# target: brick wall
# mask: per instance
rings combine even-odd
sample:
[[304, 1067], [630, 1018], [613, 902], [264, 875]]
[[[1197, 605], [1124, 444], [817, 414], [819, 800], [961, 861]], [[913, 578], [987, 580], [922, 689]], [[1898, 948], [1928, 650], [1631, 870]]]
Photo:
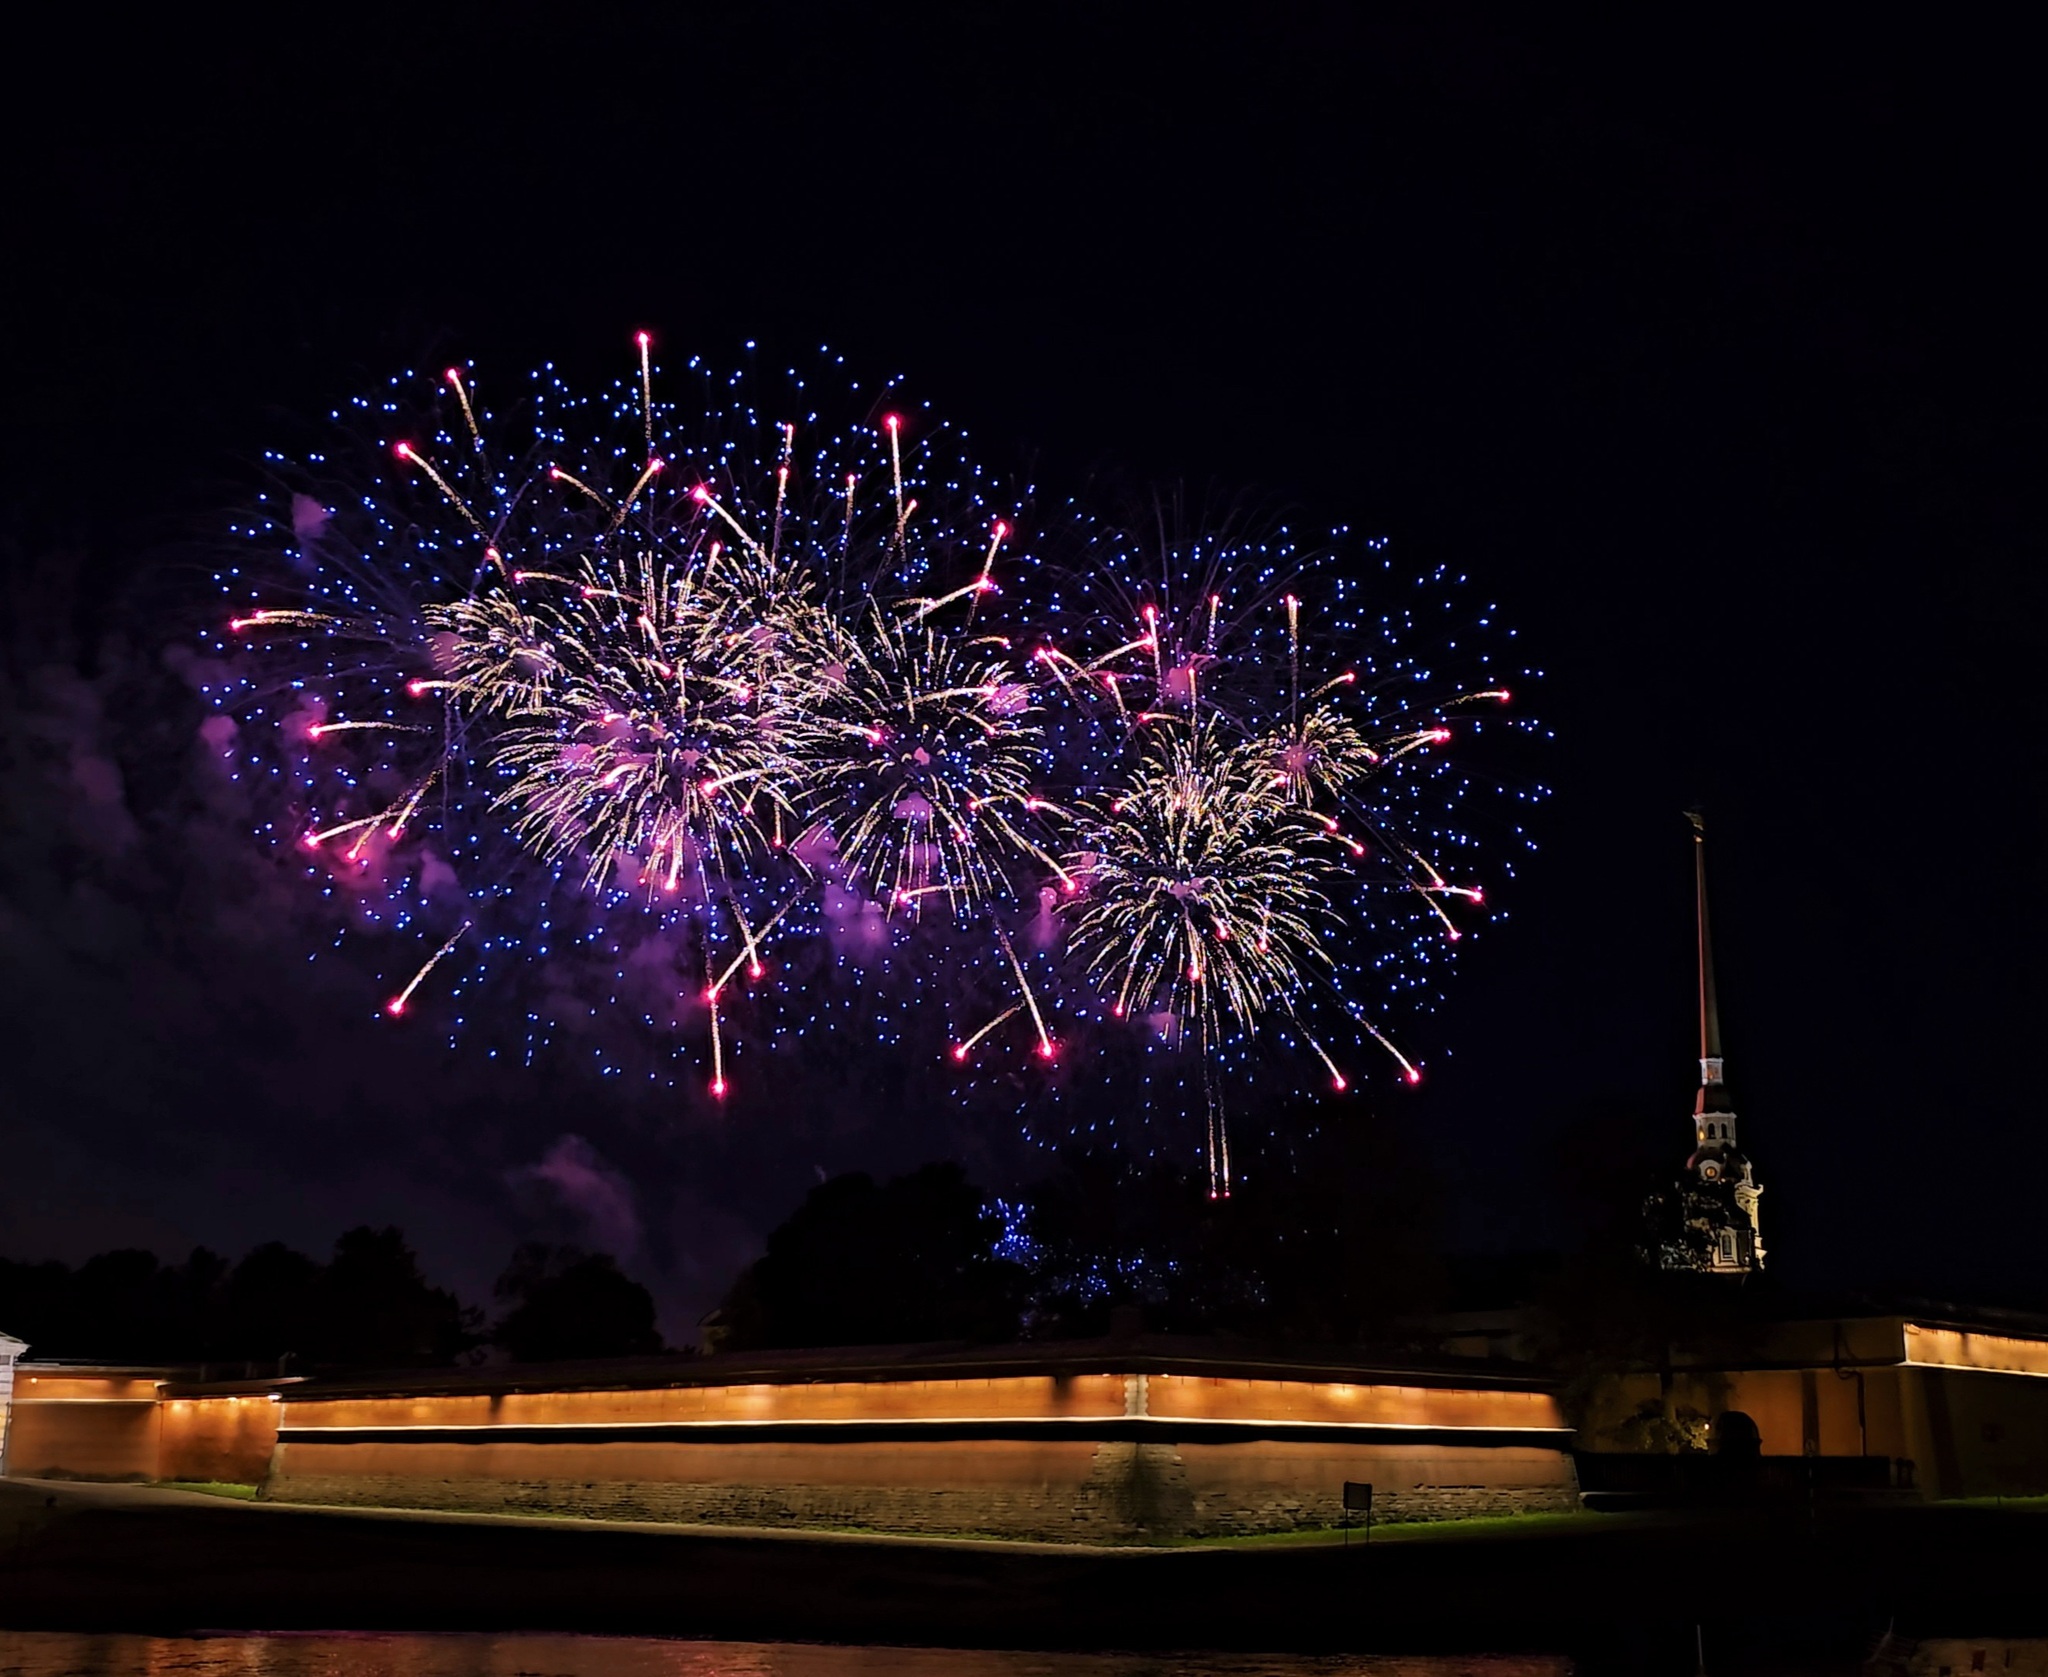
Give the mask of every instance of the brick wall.
[[1510, 1447], [1448, 1451], [1421, 1446], [1101, 1443], [1068, 1440], [725, 1445], [283, 1444], [264, 1494], [279, 1500], [761, 1526], [847, 1527], [898, 1533], [974, 1534], [1073, 1542], [1115, 1543], [1332, 1526], [1342, 1520], [1342, 1486], [1347, 1477], [1375, 1484], [1377, 1521], [1412, 1520], [1576, 1507], [1576, 1485], [1569, 1457], [1552, 1450]]

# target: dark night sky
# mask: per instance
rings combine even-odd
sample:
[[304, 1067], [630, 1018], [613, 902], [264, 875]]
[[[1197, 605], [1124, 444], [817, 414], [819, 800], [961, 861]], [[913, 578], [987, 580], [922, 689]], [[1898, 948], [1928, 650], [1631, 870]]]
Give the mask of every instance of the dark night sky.
[[571, 1078], [494, 1080], [460, 1057], [351, 1024], [361, 999], [318, 993], [275, 878], [179, 800], [177, 719], [124, 707], [124, 676], [183, 620], [176, 549], [246, 491], [256, 451], [371, 380], [457, 353], [510, 372], [543, 358], [609, 377], [642, 323], [678, 353], [835, 346], [865, 369], [901, 369], [995, 459], [1064, 486], [1109, 460], [1161, 481], [1246, 487], [1472, 571], [1546, 669], [1543, 846], [1453, 984], [1428, 1087], [1393, 1104], [1447, 1173], [1468, 1244], [1556, 1241], [1546, 1155], [1577, 1144], [1585, 1112], [1627, 1110], [1683, 1158], [1691, 1087], [1688, 802], [1712, 813], [1729, 1057], [1778, 1262], [1797, 1281], [1907, 1283], [2048, 1303], [2034, 1220], [2048, 1153], [2039, 1104], [2044, 569], [2019, 482], [2039, 459], [2039, 126], [2019, 40], [1986, 32], [1756, 31], [1709, 11], [1644, 32], [1547, 33], [1453, 6], [1364, 21], [1348, 6], [1257, 6], [1233, 29], [1137, 23], [1119, 7], [820, 8], [360, 7], [239, 27], [176, 13], [136, 26], [85, 14], [21, 48], [9, 101], [3, 539], [10, 573], [0, 866], [0, 1253], [76, 1257], [111, 1242], [324, 1245], [360, 1219], [402, 1220], [439, 1276], [480, 1298], [513, 1238], [556, 1231], [632, 1248], [680, 1334], [818, 1169], [893, 1168], [951, 1149], [998, 1169], [1001, 1146], [941, 1123], [754, 1115], [747, 1136], [686, 1127]]

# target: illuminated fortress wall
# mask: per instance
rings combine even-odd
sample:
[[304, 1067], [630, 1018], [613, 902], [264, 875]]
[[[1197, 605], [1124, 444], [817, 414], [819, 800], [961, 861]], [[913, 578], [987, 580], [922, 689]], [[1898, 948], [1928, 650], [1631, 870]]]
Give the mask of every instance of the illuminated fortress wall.
[[21, 1476], [107, 1480], [260, 1483], [267, 1474], [275, 1443], [280, 1406], [267, 1391], [225, 1391], [187, 1397], [157, 1372], [55, 1367], [31, 1364], [19, 1375], [8, 1455], [8, 1472]]
[[189, 1397], [171, 1396], [163, 1399], [159, 1476], [170, 1481], [260, 1484], [268, 1474], [279, 1426], [280, 1406], [271, 1396], [266, 1394]]
[[1576, 1505], [1570, 1434], [1544, 1392], [1137, 1373], [951, 1379], [876, 1379], [566, 1392], [483, 1392], [288, 1401], [265, 1495], [284, 1499], [763, 1525], [836, 1525], [905, 1532], [973, 1532], [1057, 1540], [1101, 1540], [1274, 1530], [1339, 1523], [1346, 1479], [1374, 1484], [1378, 1518], [1407, 1519]]
[[8, 1468], [15, 1475], [117, 1480], [159, 1479], [158, 1380], [142, 1374], [39, 1369], [31, 1365], [18, 1371], [8, 1447]]
[[30, 1476], [249, 1483], [276, 1500], [758, 1525], [803, 1525], [1101, 1542], [1337, 1524], [1347, 1479], [1374, 1485], [1376, 1518], [1395, 1520], [1574, 1506], [1577, 1494], [1568, 1432], [1552, 1396], [1524, 1380], [1455, 1386], [1430, 1375], [1359, 1375], [1352, 1379], [1195, 1371], [1201, 1363], [1079, 1372], [1009, 1355], [1003, 1371], [927, 1373], [849, 1353], [722, 1377], [715, 1359], [604, 1370], [544, 1371], [397, 1376], [378, 1386], [279, 1381], [226, 1388], [177, 1382], [161, 1371], [31, 1366], [18, 1397], [13, 1471]]
[[1141, 1354], [1110, 1345], [958, 1353], [850, 1352], [390, 1376], [375, 1382], [180, 1383], [169, 1371], [20, 1365], [15, 1392], [9, 1466], [23, 1476], [241, 1482], [276, 1500], [1107, 1541], [1291, 1529], [1339, 1522], [1345, 1480], [1374, 1485], [1376, 1519], [1398, 1520], [1574, 1506], [1578, 1487], [1572, 1451], [1644, 1451], [1669, 1444], [1646, 1420], [1684, 1418], [1699, 1431], [1732, 1410], [1755, 1421], [1765, 1457], [1882, 1458], [1913, 1463], [1911, 1485], [1931, 1497], [2048, 1493], [2048, 1339], [1891, 1318], [1777, 1325], [1748, 1366], [1679, 1364], [1669, 1377], [1617, 1374], [1593, 1385], [1575, 1437], [1541, 1381], [1505, 1374], [1312, 1368], [1181, 1351]]

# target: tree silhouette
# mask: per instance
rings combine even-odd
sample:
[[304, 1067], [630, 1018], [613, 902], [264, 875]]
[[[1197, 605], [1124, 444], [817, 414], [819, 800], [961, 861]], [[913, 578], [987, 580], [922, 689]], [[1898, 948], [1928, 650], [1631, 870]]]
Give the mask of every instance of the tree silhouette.
[[342, 1234], [315, 1290], [320, 1360], [355, 1367], [399, 1367], [447, 1363], [476, 1341], [480, 1313], [465, 1309], [450, 1292], [430, 1286], [420, 1272], [417, 1257], [396, 1227], [378, 1229], [362, 1226]]
[[799, 1210], [769, 1236], [765, 1255], [742, 1273], [709, 1325], [708, 1340], [717, 1350], [1010, 1338], [1015, 1333], [1023, 1276], [1018, 1266], [996, 1255], [1002, 1221], [956, 1163], [935, 1163], [880, 1185], [864, 1172], [840, 1176], [812, 1190]]
[[311, 1363], [319, 1347], [315, 1305], [323, 1268], [317, 1261], [278, 1242], [270, 1242], [247, 1253], [226, 1279], [223, 1301], [228, 1354], [282, 1364], [288, 1357], [302, 1367]]
[[622, 1273], [612, 1256], [535, 1243], [520, 1246], [495, 1286], [495, 1297], [512, 1307], [493, 1329], [492, 1337], [517, 1363], [652, 1354], [666, 1349], [656, 1326], [655, 1304], [648, 1290]]
[[61, 1263], [24, 1264], [0, 1260], [0, 1320], [39, 1356], [101, 1361], [182, 1364], [261, 1364], [274, 1370], [289, 1355], [291, 1372], [448, 1363], [477, 1341], [478, 1314], [425, 1280], [401, 1230], [360, 1227], [341, 1236], [327, 1265], [275, 1242], [257, 1247], [231, 1268], [219, 1255], [197, 1247], [182, 1265], [164, 1265], [149, 1251], [124, 1249], [98, 1254], [73, 1269]]
[[1367, 1110], [1356, 1110], [1343, 1126], [1318, 1127], [1283, 1113], [1274, 1127], [1296, 1136], [1283, 1156], [1267, 1157], [1228, 1198], [1211, 1198], [1205, 1171], [1156, 1161], [1139, 1167], [1103, 1152], [1071, 1155], [1024, 1195], [1028, 1289], [1027, 1330], [1037, 1338], [1092, 1336], [1107, 1331], [1113, 1309], [1136, 1306], [1150, 1330], [1193, 1334], [1236, 1333], [1308, 1343], [1354, 1342], [1385, 1335], [1402, 1317], [1435, 1304], [1442, 1291], [1437, 1187], [1412, 1150]]

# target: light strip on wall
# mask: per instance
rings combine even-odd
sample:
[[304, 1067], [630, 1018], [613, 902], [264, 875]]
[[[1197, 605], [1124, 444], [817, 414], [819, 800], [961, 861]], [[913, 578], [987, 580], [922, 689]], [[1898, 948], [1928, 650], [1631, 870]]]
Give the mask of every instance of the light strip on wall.
[[802, 1417], [634, 1421], [450, 1423], [300, 1425], [291, 1423], [288, 1410], [284, 1429], [297, 1441], [315, 1442], [317, 1434], [324, 1431], [399, 1437], [414, 1431], [489, 1433], [496, 1431], [628, 1431], [642, 1429], [689, 1429], [856, 1427], [940, 1428], [958, 1426], [1076, 1426], [1137, 1423], [1151, 1427], [1292, 1428], [1310, 1431], [1528, 1433], [1572, 1434], [1573, 1428], [1513, 1423], [1369, 1422], [1108, 1415], [1089, 1416]]
[[1909, 1322], [1904, 1325], [1905, 1360], [1908, 1365], [2042, 1377], [2048, 1377], [2048, 1341], [1926, 1325]]

